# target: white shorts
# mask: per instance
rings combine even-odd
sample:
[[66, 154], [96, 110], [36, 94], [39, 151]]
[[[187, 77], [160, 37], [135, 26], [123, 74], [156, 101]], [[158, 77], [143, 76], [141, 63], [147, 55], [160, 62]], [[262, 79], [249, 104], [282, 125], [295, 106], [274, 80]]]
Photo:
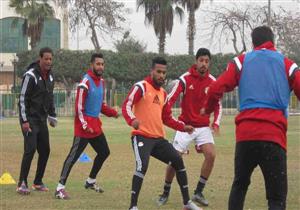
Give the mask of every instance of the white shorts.
[[214, 141], [211, 129], [208, 127], [202, 127], [200, 128], [195, 128], [195, 131], [191, 134], [189, 134], [186, 132], [177, 131], [173, 141], [173, 147], [178, 151], [182, 153], [188, 153], [188, 147], [189, 145], [193, 140], [195, 145], [200, 146], [204, 144], [210, 143], [214, 144]]

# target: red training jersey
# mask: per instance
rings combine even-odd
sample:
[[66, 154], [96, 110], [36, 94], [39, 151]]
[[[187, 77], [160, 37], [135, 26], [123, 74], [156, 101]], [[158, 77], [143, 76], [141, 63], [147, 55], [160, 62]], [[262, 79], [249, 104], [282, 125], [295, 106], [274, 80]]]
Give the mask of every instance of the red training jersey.
[[[102, 123], [99, 117], [93, 117], [85, 115], [85, 103], [88, 92], [90, 87], [89, 80], [85, 78], [80, 82], [80, 83], [77, 88], [76, 98], [75, 103], [75, 108], [74, 131], [74, 135], [78, 137], [87, 138], [93, 138], [102, 134], [103, 132], [102, 127]], [[104, 102], [103, 102], [101, 106], [101, 113], [102, 113], [109, 117], [113, 117], [118, 115], [117, 111], [111, 108]], [[87, 73], [93, 80], [96, 86], [100, 86], [100, 80], [103, 84], [103, 88], [104, 86], [104, 82], [103, 78], [95, 75], [92, 70], [88, 70]], [[94, 132], [95, 133], [90, 133], [86, 132], [87, 127], [88, 128], [92, 128]], [[105, 92], [103, 89], [103, 93]]]
[[[237, 142], [254, 140], [269, 141], [276, 143], [286, 150], [287, 142], [286, 138], [287, 126], [287, 120], [282, 111], [273, 109], [261, 108], [256, 108], [254, 109], [248, 109], [243, 111], [238, 114], [235, 120], [236, 128], [236, 140]], [[242, 66], [245, 56], [244, 54], [234, 58], [233, 61], [228, 64], [226, 70], [218, 79], [218, 80], [211, 85], [208, 91], [208, 99], [205, 105], [206, 113], [210, 113], [215, 105], [222, 96], [224, 92], [232, 91], [239, 83], [240, 75], [243, 73]], [[291, 60], [285, 57], [284, 60], [285, 67], [290, 89], [293, 90], [299, 101], [300, 99], [300, 71], [297, 65]], [[266, 42], [253, 50], [259, 50], [263, 48], [270, 50], [276, 50], [272, 42]]]
[[[182, 121], [186, 124], [192, 125], [194, 127], [205, 127], [209, 126], [210, 120], [210, 114], [201, 115], [200, 110], [204, 105], [208, 88], [211, 83], [216, 80], [208, 71], [204, 76], [200, 75], [197, 70], [195, 64], [190, 67], [188, 71], [179, 77], [168, 96], [168, 108], [170, 109], [176, 101], [181, 92], [183, 95], [181, 103], [181, 113], [178, 119]], [[212, 125], [214, 127], [219, 127], [222, 113], [221, 99], [217, 104], [214, 109], [214, 119]]]

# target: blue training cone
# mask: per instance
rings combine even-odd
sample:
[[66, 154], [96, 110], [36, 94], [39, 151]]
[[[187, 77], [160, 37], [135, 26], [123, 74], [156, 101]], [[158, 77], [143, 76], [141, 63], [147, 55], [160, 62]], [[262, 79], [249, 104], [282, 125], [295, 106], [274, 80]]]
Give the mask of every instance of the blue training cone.
[[81, 156], [80, 156], [78, 161], [81, 162], [86, 163], [87, 162], [91, 162], [92, 161], [90, 157], [85, 153], [82, 153]]

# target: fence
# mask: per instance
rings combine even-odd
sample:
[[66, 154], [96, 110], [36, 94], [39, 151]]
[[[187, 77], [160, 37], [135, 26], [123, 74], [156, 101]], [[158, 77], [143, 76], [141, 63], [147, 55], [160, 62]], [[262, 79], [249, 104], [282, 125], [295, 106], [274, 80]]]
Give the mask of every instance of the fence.
[[[75, 89], [68, 93], [66, 90], [54, 90], [54, 98], [56, 110], [58, 116], [74, 116], [74, 107], [76, 91]], [[14, 117], [18, 116], [18, 99], [19, 95], [18, 93], [14, 93], [0, 92], [0, 117]], [[238, 96], [237, 89], [236, 89], [231, 92], [224, 95], [222, 100], [223, 112], [224, 115], [230, 115], [238, 113]], [[128, 92], [127, 89], [113, 91], [111, 90], [106, 90], [106, 99], [105, 99], [110, 106], [121, 107], [124, 100]], [[300, 114], [300, 103], [293, 93], [290, 101], [289, 112], [291, 114]], [[173, 111], [175, 115], [179, 114], [180, 110], [180, 98], [174, 106]]]

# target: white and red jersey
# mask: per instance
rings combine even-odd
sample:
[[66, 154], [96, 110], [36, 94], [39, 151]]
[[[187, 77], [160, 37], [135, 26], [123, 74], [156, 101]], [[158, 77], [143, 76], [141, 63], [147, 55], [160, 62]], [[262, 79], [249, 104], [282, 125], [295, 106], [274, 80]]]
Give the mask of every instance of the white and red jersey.
[[[153, 81], [149, 76], [142, 81], [135, 84], [130, 91], [127, 96], [122, 106], [122, 113], [127, 123], [127, 124], [131, 126], [133, 121], [133, 120], [137, 119], [134, 113], [134, 108], [135, 104], [139, 104], [138, 103], [147, 91], [145, 82], [149, 83], [152, 87], [156, 89], [160, 89], [161, 87], [156, 87]], [[164, 103], [161, 114], [163, 124], [167, 125], [167, 126], [180, 131], [184, 131], [184, 127], [185, 125], [183, 122], [179, 121], [172, 117], [171, 109], [167, 109], [167, 94], [164, 90]], [[141, 135], [141, 134], [138, 130], [134, 130], [131, 135]], [[153, 136], [144, 133], [142, 134], [146, 137], [152, 138]], [[150, 115], [151, 117], [151, 113], [145, 113], [147, 112], [143, 113], [146, 115]], [[146, 123], [148, 122], [143, 122]]]
[[[181, 113], [178, 119], [182, 121], [186, 124], [192, 125], [194, 127], [205, 127], [209, 126], [210, 122], [210, 114], [202, 115], [200, 114], [200, 110], [203, 106], [207, 96], [206, 95], [209, 85], [216, 80], [208, 71], [203, 77], [199, 74], [196, 68], [196, 65], [192, 65], [190, 69], [185, 73], [179, 77], [171, 91], [168, 96], [168, 108], [170, 109], [176, 101], [180, 94], [182, 93], [183, 95], [181, 103]], [[222, 113], [222, 107], [220, 99], [218, 103], [214, 108], [214, 119], [212, 125], [213, 126], [219, 127]]]
[[[269, 141], [276, 143], [286, 150], [287, 142], [286, 138], [287, 126], [287, 120], [282, 111], [281, 110], [262, 108], [256, 108], [252, 109], [248, 109], [240, 112], [235, 119], [236, 129], [236, 140], [237, 142], [254, 140]], [[245, 53], [234, 58], [233, 61], [228, 64], [226, 70], [218, 79], [218, 80], [211, 85], [208, 92], [208, 100], [205, 104], [206, 113], [209, 113], [213, 111], [212, 109], [214, 106], [222, 96], [224, 92], [232, 91], [239, 83], [240, 77], [243, 72], [243, 65]], [[299, 101], [300, 99], [300, 71], [298, 66], [291, 60], [285, 57], [284, 62], [287, 77], [289, 82], [290, 90], [293, 90]], [[255, 50], [266, 49], [275, 51], [276, 50], [272, 42], [267, 42], [254, 49]], [[259, 77], [262, 75], [256, 75]]]
[[[95, 117], [87, 116], [85, 113], [85, 104], [88, 92], [90, 87], [89, 81], [86, 77], [80, 83], [77, 88], [76, 98], [75, 103], [75, 108], [74, 131], [74, 135], [78, 137], [87, 138], [93, 138], [102, 134], [103, 132], [101, 127], [102, 123], [99, 117]], [[116, 116], [118, 115], [117, 111], [109, 107], [106, 103], [102, 102], [101, 109], [101, 113], [102, 113], [109, 117]], [[100, 81], [103, 85], [104, 88], [104, 81], [102, 77], [99, 77], [94, 74], [92, 70], [88, 70], [87, 73], [93, 80], [96, 86], [100, 86]], [[92, 128], [94, 132], [93, 134], [86, 132], [87, 128]], [[103, 92], [105, 92], [104, 89]]]

